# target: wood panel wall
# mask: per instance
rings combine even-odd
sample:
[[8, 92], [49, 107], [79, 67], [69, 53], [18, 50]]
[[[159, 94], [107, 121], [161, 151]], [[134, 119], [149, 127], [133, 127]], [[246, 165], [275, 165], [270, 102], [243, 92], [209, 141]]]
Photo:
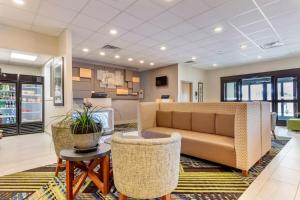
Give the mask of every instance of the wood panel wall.
[[[73, 80], [73, 99], [79, 99], [91, 97], [92, 91], [99, 92], [104, 92], [108, 94], [108, 97], [111, 97], [113, 99], [124, 99], [133, 100], [138, 99], [138, 95], [133, 95], [140, 90], [140, 82], [133, 82], [131, 77], [140, 77], [140, 73], [137, 71], [131, 69], [127, 69], [102, 65], [96, 65], [92, 64], [84, 63], [73, 62], [73, 68], [72, 72], [73, 77], [79, 77], [80, 68], [91, 69], [91, 78], [80, 78], [80, 81]], [[106, 70], [110, 72], [121, 71], [124, 77], [124, 82], [123, 86], [117, 86], [116, 88], [100, 87], [100, 82], [97, 78], [97, 69]], [[128, 89], [129, 93], [128, 95], [116, 95], [117, 88]]]

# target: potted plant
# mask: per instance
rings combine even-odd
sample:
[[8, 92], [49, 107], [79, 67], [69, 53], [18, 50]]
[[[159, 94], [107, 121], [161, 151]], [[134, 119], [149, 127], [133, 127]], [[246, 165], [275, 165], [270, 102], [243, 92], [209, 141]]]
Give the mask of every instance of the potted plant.
[[99, 139], [102, 133], [102, 123], [100, 122], [96, 122], [93, 117], [93, 112], [97, 111], [97, 107], [92, 108], [92, 104], [90, 103], [84, 103], [83, 106], [83, 110], [76, 110], [72, 113], [71, 120], [72, 121], [71, 126], [74, 145], [76, 149], [87, 149], [92, 148], [97, 146], [98, 144]]

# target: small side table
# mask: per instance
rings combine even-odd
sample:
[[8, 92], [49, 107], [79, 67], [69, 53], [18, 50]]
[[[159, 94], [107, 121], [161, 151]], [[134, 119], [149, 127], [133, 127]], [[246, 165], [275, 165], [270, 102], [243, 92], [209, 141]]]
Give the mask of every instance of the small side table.
[[[97, 150], [97, 151], [86, 153], [77, 153], [72, 149], [63, 149], [60, 153], [62, 159], [66, 160], [66, 200], [73, 200], [76, 195], [80, 189], [87, 177], [89, 177], [93, 182], [101, 191], [104, 195], [108, 194], [109, 190], [110, 166], [110, 155], [111, 149], [110, 145], [101, 143]], [[80, 168], [83, 172], [74, 180], [74, 172], [75, 168]], [[100, 164], [100, 168], [98, 172], [93, 171]], [[87, 163], [82, 161], [90, 161]]]

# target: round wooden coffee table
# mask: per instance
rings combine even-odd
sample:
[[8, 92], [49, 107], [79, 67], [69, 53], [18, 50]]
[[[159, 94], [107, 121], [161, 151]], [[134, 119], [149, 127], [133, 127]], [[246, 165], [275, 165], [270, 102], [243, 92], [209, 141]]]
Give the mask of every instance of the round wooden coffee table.
[[[64, 149], [59, 153], [62, 159], [66, 160], [66, 200], [73, 200], [76, 195], [80, 189], [87, 177], [89, 177], [105, 196], [109, 191], [109, 179], [111, 175], [110, 168], [110, 156], [111, 148], [109, 144], [105, 144], [101, 143], [97, 150], [92, 152], [86, 153], [78, 153], [73, 149]], [[76, 167], [82, 170], [82, 173], [74, 179], [74, 171]], [[100, 166], [98, 172], [93, 171], [99, 164]], [[87, 160], [89, 162], [83, 162]]]

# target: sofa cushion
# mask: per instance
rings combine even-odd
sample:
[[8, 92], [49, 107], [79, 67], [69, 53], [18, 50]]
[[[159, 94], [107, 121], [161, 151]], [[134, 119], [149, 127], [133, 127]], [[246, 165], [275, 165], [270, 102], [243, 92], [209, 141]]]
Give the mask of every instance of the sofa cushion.
[[172, 116], [172, 127], [176, 129], [189, 130], [191, 130], [191, 113], [189, 112], [177, 112], [173, 111]]
[[203, 113], [193, 112], [192, 115], [192, 129], [190, 130], [204, 133], [215, 133], [215, 113]]
[[172, 111], [157, 111], [156, 114], [156, 120], [157, 126], [162, 127], [166, 127], [171, 128], [172, 126]]
[[216, 114], [216, 134], [230, 137], [234, 137], [234, 127], [235, 115], [231, 114]]
[[181, 153], [192, 156], [208, 160], [230, 166], [236, 167], [236, 155], [234, 145], [234, 138], [215, 134], [203, 133], [197, 132], [178, 129], [160, 127], [148, 128], [150, 129], [143, 130], [142, 135], [145, 138], [152, 138], [169, 137], [175, 132], [181, 134], [182, 138], [181, 145]]

